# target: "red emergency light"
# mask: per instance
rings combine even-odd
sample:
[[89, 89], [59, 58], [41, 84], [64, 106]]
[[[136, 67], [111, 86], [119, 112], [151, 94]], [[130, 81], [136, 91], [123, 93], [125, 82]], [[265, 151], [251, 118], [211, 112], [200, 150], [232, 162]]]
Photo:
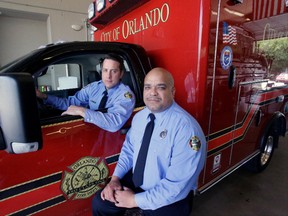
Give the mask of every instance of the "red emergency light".
[[151, 0], [95, 0], [95, 2], [91, 3], [88, 8], [88, 18], [91, 24], [96, 27], [100, 28], [110, 23], [129, 12], [134, 9], [147, 2]]

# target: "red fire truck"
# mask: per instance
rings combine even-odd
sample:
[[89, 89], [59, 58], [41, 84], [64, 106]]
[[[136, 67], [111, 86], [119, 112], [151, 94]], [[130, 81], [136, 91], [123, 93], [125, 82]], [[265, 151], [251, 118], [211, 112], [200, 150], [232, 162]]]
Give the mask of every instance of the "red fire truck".
[[61, 116], [61, 111], [48, 107], [36, 99], [35, 86], [48, 94], [67, 97], [91, 82], [99, 79], [100, 62], [105, 54], [113, 51], [122, 56], [125, 61], [125, 74], [122, 81], [131, 87], [136, 97], [136, 107], [131, 117], [144, 106], [142, 99], [143, 82], [145, 75], [153, 67], [164, 67], [174, 75], [176, 91], [175, 100], [198, 120], [206, 136], [208, 147], [206, 163], [200, 176], [197, 193], [201, 194], [238, 168], [244, 166], [258, 172], [266, 168], [278, 143], [279, 136], [284, 136], [288, 125], [288, 85], [274, 78], [288, 69], [287, 61], [281, 61], [271, 54], [263, 42], [287, 44], [288, 31], [287, 26], [287, 3], [283, 0], [208, 0], [186, 1], [160, 0], [95, 0], [88, 8], [89, 23], [94, 27], [94, 42], [75, 42], [50, 45], [40, 48], [0, 69], [0, 215], [91, 215], [91, 200], [96, 191], [103, 187], [107, 178], [112, 175], [126, 133], [129, 128], [131, 119], [119, 131], [112, 133], [85, 122], [79, 117]]
[[[260, 41], [275, 40], [284, 37], [283, 43], [287, 43], [288, 30], [286, 25], [288, 19], [287, 8], [287, 1], [281, 0], [264, 1], [260, 0], [224, 0], [180, 1], [173, 1], [161, 0], [151, 1], [143, 0], [126, 2], [122, 1], [100, 1], [90, 4], [89, 16], [91, 24], [96, 27], [94, 37], [95, 41], [118, 41], [138, 44], [144, 47], [154, 66], [165, 67], [175, 76], [176, 100], [199, 121], [207, 137], [208, 147], [206, 166], [199, 181], [199, 192], [204, 191], [218, 181], [248, 161], [254, 165], [254, 170], [261, 171], [267, 166], [271, 157], [279, 135], [284, 135], [287, 124], [287, 85], [272, 81], [273, 64], [271, 56], [262, 52], [259, 47]], [[288, 67], [287, 61], [282, 67], [283, 71]]]

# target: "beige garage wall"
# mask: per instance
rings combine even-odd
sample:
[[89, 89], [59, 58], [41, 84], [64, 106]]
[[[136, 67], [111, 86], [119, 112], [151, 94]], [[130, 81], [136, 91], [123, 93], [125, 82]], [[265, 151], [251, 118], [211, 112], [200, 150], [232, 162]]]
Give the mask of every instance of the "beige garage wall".
[[[35, 49], [44, 44], [53, 43], [59, 41], [84, 41], [89, 40], [89, 37], [86, 25], [87, 11], [89, 4], [94, 0], [14, 0], [0, 0], [0, 67], [28, 52]], [[71, 25], [76, 25], [82, 27], [82, 29], [78, 31], [72, 29]]]

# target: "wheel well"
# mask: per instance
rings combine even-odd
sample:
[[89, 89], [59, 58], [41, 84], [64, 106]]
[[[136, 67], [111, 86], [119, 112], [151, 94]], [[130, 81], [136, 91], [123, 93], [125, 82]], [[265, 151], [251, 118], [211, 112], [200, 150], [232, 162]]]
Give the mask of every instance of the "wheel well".
[[278, 112], [273, 115], [272, 125], [271, 125], [275, 134], [276, 135], [281, 136], [279, 135], [284, 136], [285, 136], [286, 130], [286, 122], [285, 115], [283, 113], [279, 112]]
[[[265, 129], [265, 133], [263, 134], [269, 133], [267, 132], [271, 131], [273, 136], [274, 136], [275, 141], [275, 145], [276, 149], [278, 146], [278, 142], [279, 136], [285, 136], [286, 130], [286, 121], [285, 116], [284, 114], [280, 112], [275, 112], [270, 121]], [[262, 139], [261, 146], [263, 142], [264, 141], [265, 143], [265, 140]]]

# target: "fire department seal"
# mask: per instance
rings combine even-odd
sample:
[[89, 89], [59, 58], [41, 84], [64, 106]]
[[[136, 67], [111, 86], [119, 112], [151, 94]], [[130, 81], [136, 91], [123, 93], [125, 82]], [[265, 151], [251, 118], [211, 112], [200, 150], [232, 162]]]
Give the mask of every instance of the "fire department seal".
[[224, 70], [226, 70], [231, 66], [233, 58], [233, 53], [232, 49], [228, 46], [225, 46], [222, 51], [221, 53], [220, 60], [221, 65]]
[[200, 147], [201, 147], [201, 143], [200, 139], [196, 136], [194, 136], [189, 140], [189, 144], [191, 148], [195, 151], [199, 151]]
[[96, 191], [103, 187], [109, 174], [109, 170], [105, 162], [99, 158], [88, 157], [84, 157], [68, 167], [69, 171], [64, 171], [62, 178], [61, 187], [62, 192], [65, 194], [67, 199], [84, 199], [94, 195]]

